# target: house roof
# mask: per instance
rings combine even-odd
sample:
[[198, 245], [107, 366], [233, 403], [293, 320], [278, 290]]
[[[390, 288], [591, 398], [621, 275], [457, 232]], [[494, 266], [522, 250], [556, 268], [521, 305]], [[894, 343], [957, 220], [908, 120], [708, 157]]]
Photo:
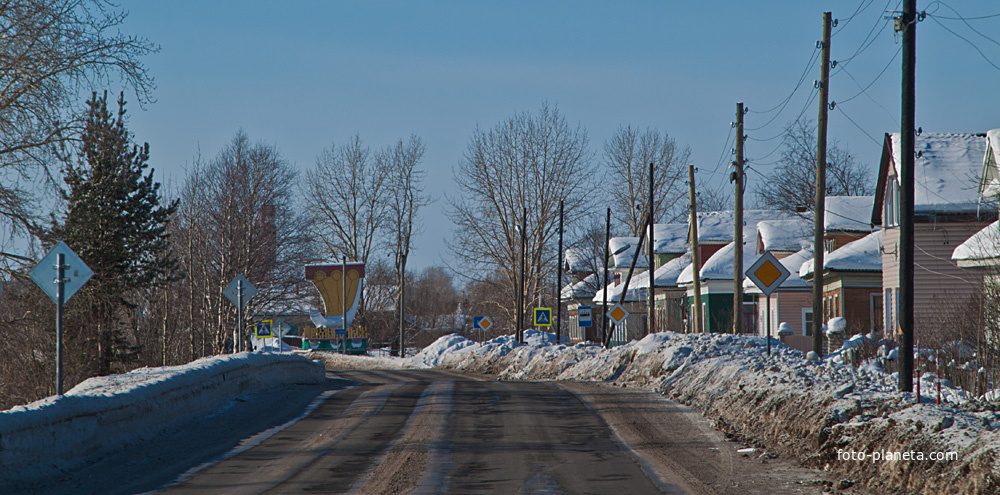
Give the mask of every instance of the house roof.
[[560, 293], [562, 299], [572, 299], [570, 298], [583, 299], [588, 298], [593, 296], [595, 292], [595, 287], [599, 286], [599, 282], [597, 274], [592, 274], [577, 282], [569, 284], [562, 288]]
[[689, 227], [688, 223], [677, 223], [673, 224], [653, 224], [654, 244], [654, 253], [659, 254], [678, 254], [685, 253], [688, 249], [688, 239]]
[[[823, 261], [824, 271], [877, 272], [882, 272], [882, 231], [878, 230], [862, 238], [851, 242], [830, 253], [825, 254]], [[813, 272], [813, 261], [811, 257], [802, 263], [798, 270], [799, 276], [803, 278], [810, 277]]]
[[[643, 301], [647, 300], [648, 278], [646, 284], [640, 284], [636, 282], [637, 276], [634, 276], [630, 282], [628, 292], [624, 302], [630, 302]], [[624, 283], [619, 284], [613, 284], [608, 286], [608, 295], [607, 299], [610, 306], [619, 301]], [[604, 296], [604, 289], [598, 289], [595, 293], [593, 299], [594, 303], [602, 303]]]
[[871, 214], [876, 196], [828, 196], [825, 200], [824, 231], [870, 232], [875, 229], [871, 224]]
[[570, 272], [593, 272], [596, 267], [602, 267], [603, 263], [600, 259], [600, 255], [592, 257], [588, 256], [588, 249], [576, 247], [577, 248], [569, 248], [565, 250], [565, 262]]
[[[798, 274], [799, 267], [807, 260], [813, 258], [813, 250], [811, 245], [781, 259], [778, 261], [790, 272], [788, 278], [782, 282], [778, 289], [783, 289], [794, 288], [798, 289], [812, 286], [811, 282], [804, 281]], [[751, 292], [761, 292], [753, 281], [748, 277], [744, 279], [743, 284], [745, 288], [749, 288]]]
[[[698, 213], [698, 237], [700, 243], [722, 244], [732, 242], [734, 233], [734, 212], [730, 210], [714, 211]], [[763, 220], [802, 219], [798, 214], [774, 210], [745, 210], [743, 215], [744, 221], [744, 241], [756, 245], [757, 224]]]
[[[719, 250], [706, 260], [699, 273], [701, 281], [722, 280], [733, 280], [735, 253], [735, 245], [731, 242]], [[743, 266], [750, 267], [758, 258], [755, 244], [747, 243], [742, 246]], [[693, 283], [693, 271], [692, 264], [688, 263], [676, 280], [678, 285]]]
[[1000, 258], [1000, 221], [995, 221], [978, 232], [957, 247], [953, 250], [952, 259], [958, 261], [986, 260], [996, 258]]
[[[917, 155], [914, 166], [914, 214], [948, 214], [977, 213], [980, 208], [977, 180], [982, 169], [987, 143], [985, 134], [963, 133], [924, 133], [915, 136], [914, 148]], [[898, 179], [901, 156], [900, 133], [886, 133], [884, 141], [875, 201], [872, 212], [872, 224], [882, 225], [882, 210], [885, 186], [891, 174]]]
[[987, 148], [984, 156], [982, 174], [979, 191], [981, 196], [990, 197], [1000, 196], [1000, 170], [998, 170], [998, 164], [1000, 164], [1000, 129], [993, 129], [986, 132], [986, 140]]
[[[631, 265], [639, 241], [639, 237], [612, 237], [609, 241], [609, 248], [613, 261], [611, 268], [620, 269], [628, 269]], [[642, 268], [644, 269], [648, 267], [648, 258], [640, 254], [635, 265], [636, 269]], [[621, 249], [623, 250], [617, 254], [613, 254]]]
[[813, 221], [801, 218], [773, 220], [762, 220], [757, 224], [758, 238], [757, 250], [760, 252], [769, 251], [796, 252], [812, 245], [813, 229]]

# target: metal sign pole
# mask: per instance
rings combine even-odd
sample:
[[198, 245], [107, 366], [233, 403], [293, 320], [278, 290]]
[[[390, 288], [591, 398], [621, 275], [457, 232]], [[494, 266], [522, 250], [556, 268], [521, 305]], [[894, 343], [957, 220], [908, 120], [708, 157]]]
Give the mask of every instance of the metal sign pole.
[[56, 325], [56, 396], [62, 396], [63, 374], [62, 352], [63, 348], [62, 340], [63, 330], [63, 317], [64, 295], [65, 273], [65, 255], [60, 252], [57, 256], [57, 264], [56, 292], [57, 292]]
[[237, 310], [238, 315], [237, 318], [237, 322], [234, 345], [234, 351], [238, 353], [242, 347], [241, 336], [243, 297], [243, 287], [242, 280], [238, 280], [237, 285], [237, 295], [238, 299]]
[[767, 347], [767, 352], [769, 356], [771, 353], [771, 301], [770, 294], [767, 294], [766, 299], [767, 299], [766, 306], [766, 315]]

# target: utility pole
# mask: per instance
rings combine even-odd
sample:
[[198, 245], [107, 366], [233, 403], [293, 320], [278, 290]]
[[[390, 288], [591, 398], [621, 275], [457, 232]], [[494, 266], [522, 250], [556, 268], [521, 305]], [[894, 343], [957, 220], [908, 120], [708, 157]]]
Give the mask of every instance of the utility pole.
[[558, 259], [556, 296], [557, 304], [556, 319], [555, 323], [556, 327], [556, 345], [561, 344], [561, 308], [562, 272], [564, 255], [563, 250], [563, 233], [564, 211], [564, 201], [560, 199], [559, 210], [559, 226], [558, 249]]
[[899, 388], [901, 392], [911, 392], [913, 387], [913, 366], [914, 318], [913, 312], [914, 280], [914, 228], [913, 224], [914, 204], [915, 126], [915, 53], [916, 31], [916, 0], [903, 0], [902, 27], [902, 88], [900, 198], [899, 274], [900, 282], [899, 309], [899, 321], [901, 336], [899, 352], [900, 365], [899, 376]]
[[743, 332], [743, 290], [742, 286], [743, 278], [743, 215], [744, 167], [743, 145], [744, 141], [743, 124], [744, 110], [742, 102], [738, 102], [736, 126], [737, 130], [735, 150], [736, 158], [734, 163], [735, 169], [731, 177], [735, 185], [734, 254], [733, 289], [733, 334], [739, 334]]
[[693, 321], [692, 333], [700, 333], [703, 328], [701, 320], [702, 319], [700, 285], [700, 259], [698, 235], [698, 223], [696, 199], [695, 178], [693, 165], [688, 165], [689, 179], [690, 219], [690, 226], [689, 230], [692, 255], [693, 283], [694, 291], [692, 315], [692, 323]]
[[824, 268], [825, 200], [828, 106], [831, 12], [823, 12], [823, 38], [821, 42], [821, 76], [818, 82], [819, 88], [818, 133], [817, 138], [814, 219], [813, 299], [812, 348], [818, 355], [822, 355], [823, 332], [822, 331], [825, 318], [823, 311], [823, 299], [824, 289], [823, 274]]
[[648, 259], [649, 269], [647, 333], [656, 333], [655, 320], [655, 295], [654, 291], [655, 285], [654, 274], [655, 276], [654, 229], [654, 222], [653, 218], [654, 208], [654, 163], [650, 161], [649, 168], [649, 194], [648, 198], [649, 208], [649, 229], [648, 233], [649, 237], [648, 245], [649, 253]]
[[602, 322], [602, 333], [601, 335], [602, 343], [605, 341], [607, 333], [607, 297], [607, 293], [609, 286], [609, 272], [608, 265], [610, 253], [609, 251], [610, 233], [610, 225], [611, 209], [607, 207], [606, 224], [606, 236], [604, 246], [604, 263], [603, 267], [604, 271], [603, 298], [601, 318]]
[[521, 233], [520, 244], [520, 272], [517, 302], [517, 319], [516, 340], [520, 343], [524, 343], [523, 328], [523, 315], [524, 297], [525, 275], [526, 227], [526, 216], [527, 208], [524, 206], [520, 228]]

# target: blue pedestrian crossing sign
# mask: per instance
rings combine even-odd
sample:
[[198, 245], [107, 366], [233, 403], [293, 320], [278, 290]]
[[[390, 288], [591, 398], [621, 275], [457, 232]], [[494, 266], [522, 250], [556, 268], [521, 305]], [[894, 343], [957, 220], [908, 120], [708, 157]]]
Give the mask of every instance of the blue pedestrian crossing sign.
[[256, 338], [269, 338], [274, 337], [272, 329], [272, 320], [264, 320], [255, 324], [255, 334]]
[[552, 326], [552, 320], [551, 316], [552, 308], [534, 308], [534, 326]]

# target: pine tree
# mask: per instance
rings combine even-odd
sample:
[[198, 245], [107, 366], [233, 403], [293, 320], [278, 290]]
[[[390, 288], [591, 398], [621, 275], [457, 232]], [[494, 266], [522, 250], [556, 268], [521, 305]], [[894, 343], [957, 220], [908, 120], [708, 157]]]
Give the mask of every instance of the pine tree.
[[113, 364], [126, 362], [137, 350], [127, 339], [119, 316], [131, 305], [129, 296], [140, 290], [164, 285], [179, 278], [179, 264], [170, 246], [167, 226], [178, 205], [177, 200], [165, 206], [160, 204], [159, 183], [153, 181], [153, 169], [149, 169], [149, 144], [135, 145], [125, 125], [125, 101], [122, 93], [119, 98], [117, 116], [108, 111], [106, 91], [100, 99], [95, 92], [87, 103], [89, 108], [77, 162], [65, 165], [64, 180], [68, 189], [61, 191], [68, 208], [62, 224], [53, 220], [51, 231], [45, 236], [49, 242], [65, 241], [95, 273], [82, 292], [88, 304], [88, 316], [91, 327], [96, 326], [96, 372], [100, 375], [111, 373]]

